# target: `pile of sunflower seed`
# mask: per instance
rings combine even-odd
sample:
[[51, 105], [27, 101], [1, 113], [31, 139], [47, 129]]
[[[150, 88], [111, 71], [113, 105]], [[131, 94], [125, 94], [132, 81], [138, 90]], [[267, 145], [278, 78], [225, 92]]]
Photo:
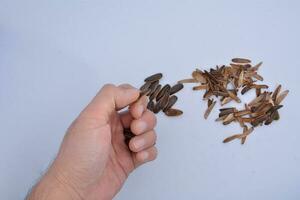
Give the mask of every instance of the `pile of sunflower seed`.
[[216, 66], [216, 68], [211, 68], [209, 71], [197, 69], [192, 72], [192, 78], [184, 79], [177, 83], [198, 83], [199, 85], [193, 87], [193, 90], [204, 90], [203, 100], [207, 100], [207, 108], [204, 114], [206, 120], [218, 101], [214, 99], [219, 99], [221, 106], [233, 101], [240, 103], [239, 91], [242, 95], [255, 88], [256, 96], [250, 103], [244, 105], [246, 109], [238, 110], [234, 107], [226, 108], [221, 108], [220, 111], [219, 118], [215, 121], [222, 121], [224, 126], [233, 122], [238, 122], [243, 129], [242, 134], [235, 134], [225, 139], [223, 142], [226, 143], [235, 139], [241, 139], [241, 144], [244, 144], [247, 137], [258, 125], [269, 125], [275, 120], [279, 120], [279, 115], [278, 110], [284, 106], [280, 104], [290, 91], [286, 90], [280, 93], [281, 85], [276, 88], [274, 92], [264, 91], [269, 88], [268, 85], [262, 84], [257, 84], [257, 81], [263, 81], [263, 77], [256, 72], [262, 64], [261, 62], [253, 66], [251, 64], [251, 60], [243, 58], [233, 58], [231, 63], [228, 65]]

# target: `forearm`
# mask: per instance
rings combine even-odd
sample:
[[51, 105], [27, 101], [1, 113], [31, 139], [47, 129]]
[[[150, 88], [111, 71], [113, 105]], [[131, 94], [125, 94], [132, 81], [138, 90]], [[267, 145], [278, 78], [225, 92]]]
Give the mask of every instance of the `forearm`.
[[29, 200], [56, 200], [60, 199], [69, 200], [80, 200], [82, 199], [79, 194], [78, 194], [71, 188], [66, 184], [59, 180], [54, 176], [50, 173], [47, 173], [33, 188], [29, 195], [26, 199]]

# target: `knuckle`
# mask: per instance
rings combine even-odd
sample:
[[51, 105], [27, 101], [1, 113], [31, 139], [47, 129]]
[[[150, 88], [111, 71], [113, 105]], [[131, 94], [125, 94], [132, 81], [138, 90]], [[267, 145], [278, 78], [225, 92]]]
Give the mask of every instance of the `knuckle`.
[[141, 153], [137, 153], [136, 158], [139, 162], [144, 162], [145, 161], [143, 155], [142, 157]]
[[130, 150], [134, 152], [138, 152], [138, 150], [134, 144], [135, 138], [131, 139], [129, 142], [129, 146]]
[[115, 90], [116, 86], [112, 84], [105, 84], [102, 88], [102, 90], [106, 91], [107, 90], [108, 91]]
[[158, 152], [156, 147], [153, 147], [152, 160], [156, 159], [158, 155]]
[[157, 139], [157, 135], [155, 131], [153, 129], [152, 136], [153, 134], [153, 139], [154, 143], [155, 143]]
[[154, 127], [157, 123], [157, 119], [154, 113], [150, 111], [150, 113], [153, 119], [153, 121]]
[[123, 83], [123, 84], [118, 85], [118, 87], [123, 88], [135, 88], [133, 86], [127, 83]]

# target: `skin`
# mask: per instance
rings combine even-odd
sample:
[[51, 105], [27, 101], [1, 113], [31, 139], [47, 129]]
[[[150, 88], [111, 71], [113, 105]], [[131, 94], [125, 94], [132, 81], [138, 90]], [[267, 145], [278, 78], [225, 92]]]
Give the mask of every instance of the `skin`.
[[[80, 114], [77, 119], [73, 122], [66, 133], [57, 156], [48, 170], [39, 182], [33, 188], [27, 199], [32, 200], [72, 199], [105, 200], [112, 199], [121, 188], [130, 173], [139, 166], [147, 162], [155, 159], [157, 155], [157, 150], [155, 147], [156, 135], [154, 129], [156, 123], [156, 119], [153, 113], [146, 108], [147, 103], [147, 99], [143, 97], [139, 99], [139, 91], [131, 86], [126, 84], [118, 86], [108, 84], [104, 86], [84, 110]], [[123, 129], [130, 127], [135, 136], [129, 141], [129, 149], [124, 142]], [[130, 108], [120, 113], [119, 110], [128, 106]]]

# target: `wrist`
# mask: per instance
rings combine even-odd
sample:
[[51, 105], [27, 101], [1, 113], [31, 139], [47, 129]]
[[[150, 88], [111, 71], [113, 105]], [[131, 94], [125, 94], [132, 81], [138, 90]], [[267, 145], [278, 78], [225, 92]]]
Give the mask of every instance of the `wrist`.
[[56, 175], [55, 176], [55, 172], [51, 172], [51, 170], [49, 170], [39, 182], [35, 185], [27, 198], [27, 200], [55, 200], [60, 199], [69, 200], [82, 200], [81, 196], [67, 183]]

